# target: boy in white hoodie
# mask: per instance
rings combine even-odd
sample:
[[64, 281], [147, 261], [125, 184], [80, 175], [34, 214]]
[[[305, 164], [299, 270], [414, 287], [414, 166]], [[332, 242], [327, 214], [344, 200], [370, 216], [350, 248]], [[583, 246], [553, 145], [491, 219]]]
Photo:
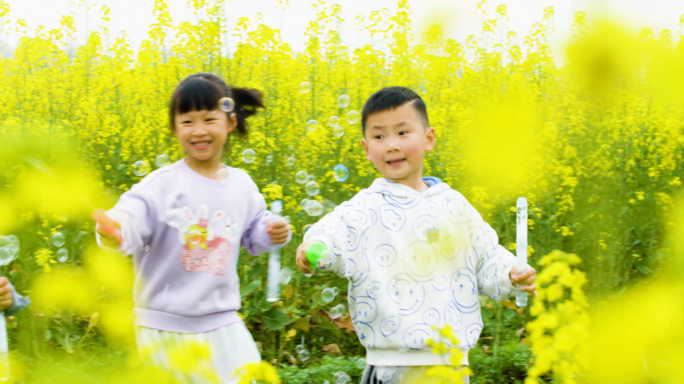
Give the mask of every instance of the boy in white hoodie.
[[436, 178], [422, 176], [424, 155], [435, 146], [434, 129], [429, 126], [425, 103], [414, 91], [403, 87], [388, 87], [377, 92], [369, 98], [363, 109], [362, 122], [364, 137], [362, 141], [366, 156], [384, 176], [324, 217], [309, 229], [297, 251], [297, 266], [303, 273], [312, 273], [305, 251], [311, 243], [322, 242], [328, 250], [316, 266], [321, 270], [329, 270], [349, 279], [348, 297], [350, 314], [359, 340], [367, 349], [367, 366], [362, 379], [362, 384], [399, 383], [406, 376], [426, 367], [444, 364], [443, 357], [432, 353], [424, 342], [433, 335], [433, 326], [443, 327], [449, 325], [460, 342], [459, 347], [466, 353], [462, 365], [468, 365], [467, 353], [476, 343], [482, 330], [478, 293], [500, 300], [516, 295], [514, 285], [519, 283], [524, 291], [535, 295], [536, 271], [529, 266], [523, 274], [517, 275], [515, 257], [499, 244], [496, 233], [461, 194]]

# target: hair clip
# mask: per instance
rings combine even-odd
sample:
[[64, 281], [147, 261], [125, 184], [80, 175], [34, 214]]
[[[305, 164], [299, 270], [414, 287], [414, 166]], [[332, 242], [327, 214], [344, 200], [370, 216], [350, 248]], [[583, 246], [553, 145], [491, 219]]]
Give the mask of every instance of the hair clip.
[[219, 100], [218, 104], [219, 108], [220, 109], [225, 112], [231, 112], [235, 109], [235, 104], [234, 100], [228, 97], [224, 97]]

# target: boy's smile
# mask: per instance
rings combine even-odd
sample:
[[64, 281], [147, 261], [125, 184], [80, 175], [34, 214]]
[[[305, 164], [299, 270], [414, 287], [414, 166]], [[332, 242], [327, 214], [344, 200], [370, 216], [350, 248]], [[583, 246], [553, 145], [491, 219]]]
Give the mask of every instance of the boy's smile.
[[388, 180], [406, 185], [419, 191], [427, 189], [422, 181], [423, 160], [425, 152], [433, 150], [435, 140], [433, 128], [427, 126], [410, 101], [396, 108], [374, 113], [368, 116], [366, 124], [367, 127], [362, 141], [367, 158]]

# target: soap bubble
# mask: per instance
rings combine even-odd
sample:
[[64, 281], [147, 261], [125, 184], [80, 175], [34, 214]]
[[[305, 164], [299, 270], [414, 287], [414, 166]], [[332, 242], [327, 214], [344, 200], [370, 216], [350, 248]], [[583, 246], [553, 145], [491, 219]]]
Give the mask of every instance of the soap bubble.
[[308, 175], [306, 179], [307, 184], [310, 181], [315, 181], [315, 176], [313, 175]]
[[337, 287], [333, 287], [332, 290], [334, 295], [337, 296], [335, 295], [339, 294], [339, 288]]
[[58, 232], [54, 234], [51, 239], [52, 244], [56, 247], [60, 247], [64, 245], [65, 241], [65, 237], [64, 236], [61, 232]]
[[333, 168], [334, 177], [337, 181], [342, 182], [348, 179], [349, 173], [347, 167], [342, 164], [338, 164]]
[[328, 123], [329, 127], [334, 128], [339, 125], [339, 117], [337, 116], [332, 116], [328, 119]]
[[269, 164], [273, 161], [273, 156], [270, 155], [266, 157], [266, 163]]
[[360, 358], [358, 359], [357, 359], [355, 364], [357, 368], [362, 369], [364, 369], [366, 366], [366, 361], [364, 358]]
[[219, 100], [219, 107], [222, 111], [227, 112], [231, 112], [235, 109], [235, 104], [234, 100], [228, 97], [224, 97]]
[[321, 296], [322, 300], [327, 303], [331, 302], [334, 298], [335, 296], [332, 289], [328, 288], [326, 288], [322, 291]]
[[347, 122], [351, 125], [355, 124], [356, 123], [360, 120], [361, 116], [358, 111], [349, 111], [346, 115]]
[[304, 345], [302, 344], [298, 345], [295, 348], [297, 354], [301, 354], [302, 352], [306, 350]]
[[286, 164], [289, 166], [291, 166], [295, 164], [295, 159], [294, 154], [286, 159]]
[[318, 183], [314, 181], [310, 181], [306, 183], [305, 191], [306, 190], [307, 195], [313, 196], [318, 195], [320, 191], [320, 188]]
[[162, 154], [158, 156], [157, 156], [155, 160], [155, 163], [158, 168], [166, 166], [170, 164], [170, 159], [168, 155], [166, 154]]
[[252, 149], [247, 149], [242, 152], [242, 160], [246, 163], [251, 163], [255, 160], [256, 156], [256, 154], [254, 150]]
[[303, 228], [303, 232], [305, 233], [313, 226], [310, 224], [306, 224]]
[[338, 97], [338, 104], [340, 108], [346, 108], [350, 103], [350, 98], [348, 95], [344, 94]]
[[228, 168], [224, 166], [217, 172], [217, 179], [220, 180], [224, 180], [228, 178]]
[[299, 88], [300, 92], [305, 93], [309, 93], [311, 90], [311, 85], [309, 82], [305, 81], [301, 83], [300, 82]]
[[290, 281], [293, 275], [293, 271], [289, 268], [287, 267], [283, 267], [280, 272], [280, 281], [282, 285], [287, 285]]
[[305, 208], [306, 213], [310, 216], [320, 216], [324, 211], [323, 205], [320, 202], [316, 201], [310, 201], [307, 205], [306, 210]]
[[317, 121], [312, 119], [307, 122], [307, 129], [312, 132], [317, 130], [318, 126], [318, 122]]
[[305, 210], [306, 210], [307, 207], [310, 201], [309, 199], [303, 198], [300, 203], [300, 207]]
[[20, 243], [18, 238], [14, 235], [7, 236], [0, 236], [0, 265], [6, 265], [17, 258], [18, 253], [20, 248]]
[[346, 312], [346, 306], [343, 304], [338, 304], [329, 311], [330, 314], [333, 319], [337, 318], [345, 314]]
[[149, 165], [146, 161], [142, 160], [141, 160], [136, 162], [133, 165], [133, 173], [137, 176], [141, 177], [144, 176], [149, 173], [150, 169]]
[[295, 175], [295, 179], [297, 183], [302, 184], [306, 182], [307, 180], [307, 176], [308, 176], [307, 172], [303, 171], [298, 171]]
[[350, 376], [346, 373], [342, 371], [341, 371], [334, 373], [335, 379], [335, 384], [346, 384], [350, 382], [351, 380]]
[[343, 127], [339, 125], [333, 129], [333, 136], [338, 138], [344, 135], [345, 131], [344, 127]]
[[309, 359], [310, 355], [310, 352], [306, 349], [299, 353], [299, 358], [301, 361], [305, 361]]
[[57, 257], [58, 261], [62, 263], [66, 262], [69, 256], [69, 254], [68, 250], [64, 248], [60, 248], [57, 253]]

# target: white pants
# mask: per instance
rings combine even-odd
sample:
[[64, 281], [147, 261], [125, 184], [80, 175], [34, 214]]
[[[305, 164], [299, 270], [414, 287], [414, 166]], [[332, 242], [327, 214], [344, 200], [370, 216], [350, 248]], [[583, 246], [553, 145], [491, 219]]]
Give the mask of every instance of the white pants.
[[[261, 361], [260, 355], [256, 345], [244, 323], [240, 322], [227, 325], [212, 331], [194, 334], [169, 332], [143, 327], [136, 327], [137, 345], [143, 356], [149, 355], [146, 362], [154, 364], [163, 368], [173, 370], [169, 363], [168, 352], [176, 345], [188, 342], [207, 342], [210, 348], [213, 368], [221, 383], [232, 384], [239, 382], [239, 377], [233, 375], [237, 369], [248, 363], [257, 363]], [[185, 377], [181, 380], [196, 383], [205, 382], [197, 377], [190, 379]], [[151, 353], [142, 352], [151, 347], [155, 351]]]

